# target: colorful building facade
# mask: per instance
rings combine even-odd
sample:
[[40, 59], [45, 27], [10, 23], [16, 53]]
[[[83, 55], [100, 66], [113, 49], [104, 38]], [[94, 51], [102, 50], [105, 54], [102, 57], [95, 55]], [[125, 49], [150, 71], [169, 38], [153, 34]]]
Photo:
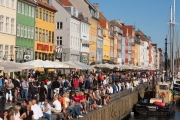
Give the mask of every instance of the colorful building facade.
[[16, 57], [15, 49], [16, 43], [15, 45], [16, 35], [16, 12], [17, 4], [17, 0], [13, 0], [7, 1], [1, 0], [0, 3], [0, 60], [10, 61], [14, 61]]
[[[108, 21], [103, 14], [104, 13], [99, 13], [99, 23], [103, 29], [103, 38], [104, 36], [103, 40], [103, 44], [102, 49], [103, 47], [102, 51], [103, 49], [102, 60], [104, 63], [111, 61], [110, 60], [110, 45], [109, 32], [109, 28]], [[117, 58], [117, 51], [115, 52], [114, 50], [114, 56], [115, 54]], [[116, 42], [116, 49], [117, 47], [117, 38], [115, 44]]]
[[17, 15], [17, 29], [16, 46], [18, 46], [17, 58], [17, 62], [24, 62], [29, 60], [33, 60], [34, 58], [34, 40], [35, 22], [35, 16], [36, 8], [37, 4], [32, 0], [22, 1], [24, 0], [18, 0]]
[[51, 0], [44, 0], [44, 2], [40, 0], [37, 0], [38, 6], [36, 10], [36, 14], [35, 37], [35, 43], [34, 47], [35, 51], [35, 59], [48, 60], [54, 60], [54, 53], [56, 40], [55, 38], [56, 34], [55, 30], [56, 26], [56, 13], [57, 11], [55, 7], [51, 4]]

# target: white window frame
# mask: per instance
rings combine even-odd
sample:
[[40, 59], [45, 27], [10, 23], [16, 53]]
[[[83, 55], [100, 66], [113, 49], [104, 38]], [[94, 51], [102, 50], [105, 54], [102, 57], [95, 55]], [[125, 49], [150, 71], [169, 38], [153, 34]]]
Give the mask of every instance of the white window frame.
[[24, 26], [24, 38], [27, 38], [27, 26]]
[[9, 33], [9, 17], [6, 17], [6, 33]]
[[32, 16], [34, 19], [34, 7], [30, 8], [32, 9]]
[[0, 44], [0, 59], [4, 58], [3, 57], [3, 44]]
[[9, 7], [9, 0], [6, 0], [6, 7]]
[[5, 55], [3, 55], [7, 58], [5, 60], [9, 59], [8, 58], [9, 46], [10, 45], [5, 45]]
[[28, 26], [28, 38], [30, 38], [30, 26]]
[[35, 31], [35, 40], [38, 40], [38, 28], [36, 26]]
[[29, 16], [31, 16], [31, 6], [29, 6], [28, 9], [29, 12], [28, 13]]
[[54, 13], [52, 13], [51, 16], [52, 17], [51, 22], [54, 23]]
[[56, 29], [61, 30], [63, 29], [63, 22], [57, 22], [56, 25]]
[[49, 32], [50, 31], [46, 30], [46, 43], [50, 42], [49, 41]]
[[24, 25], [21, 24], [20, 27], [21, 25], [20, 30], [21, 28], [20, 32], [21, 30], [21, 37], [24, 37]]
[[31, 30], [31, 39], [34, 39], [34, 27], [32, 27]]
[[2, 15], [0, 15], [0, 32], [3, 32], [3, 28], [4, 16]]
[[20, 24], [17, 24], [17, 36], [20, 36]]
[[24, 5], [26, 4], [22, 3], [21, 4], [21, 14], [24, 14], [25, 10], [24, 12]]
[[14, 6], [15, 0], [12, 0], [11, 7], [13, 10], [14, 8]]
[[46, 21], [48, 21], [49, 14], [47, 10], [45, 14], [46, 14]]
[[21, 13], [21, 2], [18, 2], [18, 13]]
[[0, 0], [0, 5], [4, 6], [4, 0]]
[[14, 34], [14, 20], [15, 19], [11, 18], [11, 34]]
[[41, 36], [43, 43], [45, 40], [45, 31], [46, 30], [42, 29], [42, 35], [41, 33], [42, 37]]

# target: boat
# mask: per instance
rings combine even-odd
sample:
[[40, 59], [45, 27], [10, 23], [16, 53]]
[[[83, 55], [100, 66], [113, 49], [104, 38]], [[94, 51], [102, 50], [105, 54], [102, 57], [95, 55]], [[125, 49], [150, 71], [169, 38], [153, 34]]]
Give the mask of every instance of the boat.
[[[144, 95], [144, 98], [139, 101], [134, 107], [135, 112], [139, 114], [150, 115], [167, 115], [172, 114], [175, 110], [175, 106], [176, 106], [175, 102], [173, 98], [173, 95], [170, 89], [171, 82], [158, 82], [155, 86], [155, 92], [153, 91], [146, 91]], [[155, 95], [155, 97], [152, 96]]]

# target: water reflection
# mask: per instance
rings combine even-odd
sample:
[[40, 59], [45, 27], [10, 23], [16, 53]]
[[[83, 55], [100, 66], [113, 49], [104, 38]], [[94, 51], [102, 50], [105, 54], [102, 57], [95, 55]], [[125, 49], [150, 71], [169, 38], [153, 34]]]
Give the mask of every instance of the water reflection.
[[126, 120], [180, 120], [180, 106], [176, 107], [175, 113], [171, 115], [167, 116], [148, 116], [136, 115], [132, 117], [127, 118]]

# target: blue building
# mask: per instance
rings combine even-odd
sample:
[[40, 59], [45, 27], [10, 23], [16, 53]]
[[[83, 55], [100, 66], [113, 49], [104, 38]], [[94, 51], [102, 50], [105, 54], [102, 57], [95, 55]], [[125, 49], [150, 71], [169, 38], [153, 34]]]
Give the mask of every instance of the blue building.
[[103, 34], [102, 33], [103, 29], [98, 25], [98, 33], [97, 46], [97, 61], [95, 62], [100, 63], [102, 63], [102, 54], [104, 53], [102, 53], [103, 39]]

